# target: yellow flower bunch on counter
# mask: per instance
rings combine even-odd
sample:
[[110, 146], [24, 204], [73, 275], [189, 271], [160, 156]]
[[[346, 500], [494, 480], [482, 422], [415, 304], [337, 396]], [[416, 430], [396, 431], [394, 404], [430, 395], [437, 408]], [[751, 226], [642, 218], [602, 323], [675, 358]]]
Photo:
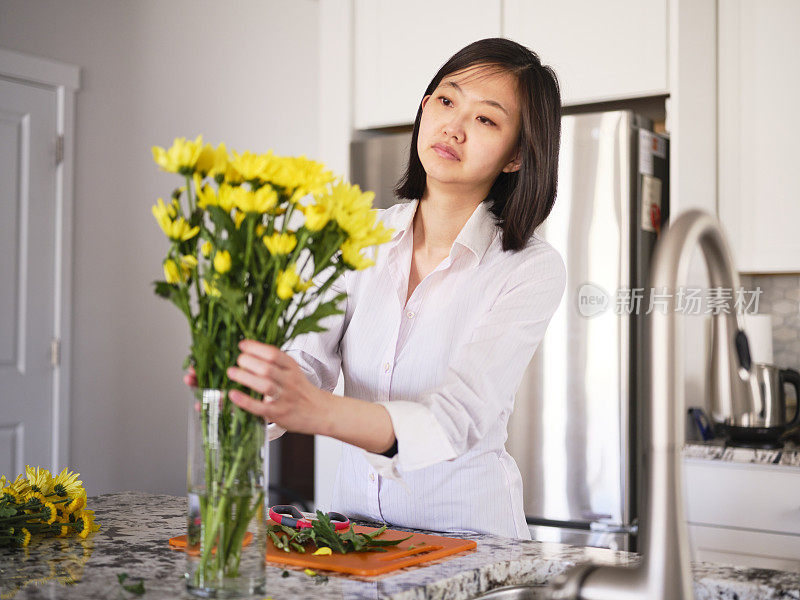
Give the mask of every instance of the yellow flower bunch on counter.
[[363, 252], [388, 241], [393, 232], [385, 228], [372, 205], [374, 195], [338, 178], [321, 163], [307, 158], [279, 156], [273, 153], [229, 152], [224, 142], [214, 147], [199, 136], [195, 139], [176, 138], [170, 148], [152, 147], [153, 158], [162, 170], [181, 176], [182, 184], [174, 190], [168, 202], [160, 197], [152, 208], [153, 216], [171, 244], [162, 265], [164, 280], [155, 282], [155, 293], [172, 301], [189, 320], [193, 338], [192, 353], [186, 362], [194, 365], [200, 387], [227, 389], [226, 367], [233, 364], [238, 353], [237, 344], [243, 338], [256, 339], [279, 347], [297, 335], [320, 330], [320, 319], [338, 313], [343, 294], [321, 303], [324, 292], [347, 270], [361, 270], [373, 265], [375, 260]]
[[13, 482], [0, 474], [0, 546], [27, 546], [34, 535], [38, 534], [65, 537], [74, 533], [82, 538], [99, 529], [99, 524], [94, 522], [94, 512], [87, 508], [87, 497], [81, 481], [76, 478], [80, 475], [65, 468], [54, 478], [47, 469], [27, 466], [25, 475], [19, 474]]

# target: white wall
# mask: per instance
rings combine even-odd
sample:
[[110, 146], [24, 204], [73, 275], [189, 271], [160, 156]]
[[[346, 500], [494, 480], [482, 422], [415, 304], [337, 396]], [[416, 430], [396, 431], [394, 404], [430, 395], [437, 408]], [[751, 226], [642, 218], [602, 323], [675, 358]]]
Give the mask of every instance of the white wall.
[[202, 135], [214, 144], [223, 141], [236, 149], [316, 156], [318, 115], [318, 8], [316, 0], [237, 0], [223, 3], [210, 0], [0, 0], [0, 46], [81, 66], [81, 88], [76, 99], [73, 318], [70, 467], [80, 472], [90, 494], [130, 489], [185, 494], [186, 418], [189, 394], [181, 382], [181, 365], [189, 344], [188, 327], [175, 306], [153, 296], [151, 282], [160, 277], [160, 263], [167, 246], [149, 211], [151, 203], [180, 183], [175, 176], [159, 172], [151, 158], [151, 145], [169, 145], [174, 137]]

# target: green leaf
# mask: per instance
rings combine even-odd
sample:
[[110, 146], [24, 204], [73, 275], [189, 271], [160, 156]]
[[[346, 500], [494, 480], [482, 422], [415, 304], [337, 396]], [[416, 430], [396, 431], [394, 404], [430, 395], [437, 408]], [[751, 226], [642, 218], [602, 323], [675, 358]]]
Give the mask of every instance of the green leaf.
[[117, 575], [119, 584], [121, 585], [123, 589], [136, 595], [143, 595], [145, 591], [143, 580], [140, 579], [136, 584], [123, 584], [128, 578], [128, 574], [123, 572]]
[[369, 542], [371, 547], [377, 546], [379, 547], [386, 546], [391, 546], [399, 544], [401, 542], [411, 538], [414, 534], [407, 536], [407, 537], [395, 540], [379, 540], [373, 539]]
[[326, 330], [319, 325], [319, 321], [331, 315], [343, 314], [345, 312], [336, 306], [347, 296], [344, 292], [336, 296], [332, 299], [319, 305], [315, 311], [310, 315], [298, 320], [293, 328], [289, 339], [310, 332], [321, 332]]
[[138, 583], [131, 585], [122, 585], [123, 589], [136, 595], [142, 595], [146, 592], [143, 581], [139, 581]]

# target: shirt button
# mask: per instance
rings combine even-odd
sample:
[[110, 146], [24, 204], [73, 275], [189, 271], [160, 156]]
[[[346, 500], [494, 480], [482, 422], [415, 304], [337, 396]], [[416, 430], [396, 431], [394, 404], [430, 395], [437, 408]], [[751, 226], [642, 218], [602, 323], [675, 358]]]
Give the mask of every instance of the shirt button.
[[374, 473], [370, 473], [370, 480], [374, 482], [375, 478], [375, 477]]
[[411, 311], [410, 311], [408, 312], [407, 313], [407, 317], [410, 319], [414, 317], [415, 313]]
[[384, 370], [384, 372], [388, 373], [389, 372], [391, 367], [389, 363], [387, 362], [383, 364]]

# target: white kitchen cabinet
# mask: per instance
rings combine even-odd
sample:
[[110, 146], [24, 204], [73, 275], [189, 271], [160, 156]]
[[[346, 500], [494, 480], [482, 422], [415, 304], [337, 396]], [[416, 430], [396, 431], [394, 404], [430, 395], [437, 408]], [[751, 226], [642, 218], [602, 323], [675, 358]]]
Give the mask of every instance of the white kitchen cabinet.
[[786, 570], [800, 571], [800, 468], [774, 465], [734, 463], [699, 459], [685, 459], [684, 464], [684, 493], [686, 500], [686, 512], [694, 558], [698, 560]]
[[451, 55], [468, 44], [479, 39], [501, 36], [501, 0], [459, 0], [456, 4], [439, 0], [356, 0], [354, 7], [354, 128], [365, 129], [413, 123], [426, 86], [438, 70]]
[[569, 105], [663, 94], [668, 94], [668, 21], [667, 0], [568, 0], [556, 2], [549, 0], [505, 0], [503, 10], [503, 35], [528, 47], [539, 55], [544, 63], [554, 67], [562, 88], [562, 104]]
[[698, 561], [800, 572], [800, 536], [778, 534], [730, 528], [695, 525], [689, 524], [690, 543], [693, 550], [693, 559]]
[[718, 3], [718, 72], [719, 216], [727, 232], [737, 268], [744, 272], [800, 272], [800, 197], [795, 169], [800, 161], [800, 121], [797, 117], [797, 99], [800, 94], [798, 59], [800, 55], [800, 3], [795, 0], [728, 0]]

